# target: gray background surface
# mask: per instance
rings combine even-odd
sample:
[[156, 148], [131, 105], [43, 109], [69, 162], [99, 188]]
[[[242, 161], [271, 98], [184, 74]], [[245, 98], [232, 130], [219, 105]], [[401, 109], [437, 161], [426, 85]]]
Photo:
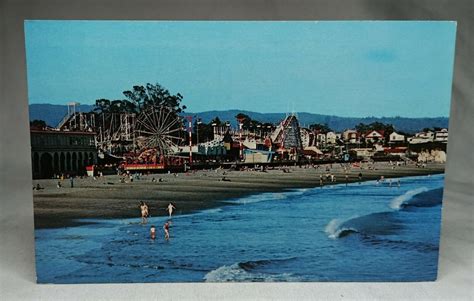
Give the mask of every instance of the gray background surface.
[[[391, 1], [384, 0], [374, 1], [329, 0], [301, 1], [226, 1], [220, 0], [194, 1], [190, 0], [158, 1], [85, 0], [81, 1], [59, 0], [20, 0], [16, 1], [0, 0], [0, 132], [0, 300], [137, 300], [148, 299], [227, 300], [258, 299], [303, 300], [370, 300], [474, 300], [473, 269], [473, 253], [474, 153], [472, 149], [474, 142], [473, 53], [473, 1], [409, 1], [405, 0]], [[286, 283], [202, 284], [122, 284], [100, 285], [35, 285], [33, 219], [27, 97], [24, 46], [23, 23], [24, 19], [139, 19], [158, 20], [162, 19], [279, 20], [329, 20], [352, 19], [456, 20], [458, 25], [453, 93], [451, 112], [447, 170], [440, 255], [439, 278], [437, 282], [411, 283]]]

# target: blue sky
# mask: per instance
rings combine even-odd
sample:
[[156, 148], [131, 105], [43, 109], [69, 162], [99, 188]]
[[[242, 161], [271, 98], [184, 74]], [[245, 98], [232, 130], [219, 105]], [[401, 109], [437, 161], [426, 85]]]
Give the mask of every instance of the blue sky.
[[122, 92], [138, 84], [159, 83], [169, 89], [171, 93], [181, 93], [188, 111], [195, 112], [210, 110], [240, 109], [261, 112], [305, 112], [354, 117], [377, 116], [433, 117], [448, 116], [451, 92], [455, 31], [455, 22], [216, 22], [88, 21], [25, 21], [25, 29], [29, 102], [34, 103], [64, 104], [70, 100], [92, 105], [98, 98], [124, 99]]

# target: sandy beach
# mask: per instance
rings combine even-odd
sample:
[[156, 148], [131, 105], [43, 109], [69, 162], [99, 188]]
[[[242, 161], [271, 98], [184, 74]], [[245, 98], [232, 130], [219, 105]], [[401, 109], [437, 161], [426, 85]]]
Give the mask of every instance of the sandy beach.
[[[279, 169], [267, 170], [266, 172], [256, 171], [201, 170], [196, 172], [173, 174], [158, 174], [142, 175], [140, 179], [125, 183], [121, 183], [119, 175], [106, 176], [95, 179], [90, 177], [74, 179], [74, 188], [70, 188], [70, 181], [66, 179], [62, 181], [62, 188], [56, 188], [58, 179], [36, 180], [32, 181], [35, 187], [38, 183], [43, 189], [33, 191], [35, 223], [35, 228], [51, 228], [72, 226], [83, 223], [76, 220], [87, 218], [122, 218], [139, 217], [139, 201], [145, 201], [149, 206], [152, 216], [166, 215], [165, 208], [170, 201], [177, 207], [176, 214], [188, 213], [193, 211], [216, 207], [222, 205], [225, 200], [266, 192], [276, 192], [288, 189], [319, 187], [321, 174], [324, 179], [323, 185], [345, 183], [347, 174], [347, 182], [356, 182], [361, 172], [363, 181], [378, 179], [382, 176], [389, 178], [444, 173], [444, 164], [429, 164], [423, 168], [412, 165], [394, 167], [386, 163], [377, 163], [373, 165], [364, 164], [361, 168], [352, 167], [345, 170], [342, 165], [334, 164], [330, 171], [335, 177], [335, 182], [326, 181], [326, 166], [322, 165], [318, 168], [289, 166], [286, 171]], [[224, 176], [229, 181], [221, 181]], [[161, 178], [163, 182], [157, 182]]]

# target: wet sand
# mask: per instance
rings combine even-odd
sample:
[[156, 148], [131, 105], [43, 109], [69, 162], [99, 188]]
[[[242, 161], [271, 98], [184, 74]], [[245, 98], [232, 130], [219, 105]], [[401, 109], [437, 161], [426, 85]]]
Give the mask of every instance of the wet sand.
[[[57, 179], [33, 180], [33, 185], [40, 184], [44, 189], [33, 192], [35, 223], [35, 228], [51, 228], [72, 226], [85, 223], [76, 219], [93, 218], [125, 218], [136, 217], [138, 221], [140, 215], [139, 202], [144, 201], [149, 205], [151, 216], [158, 216], [167, 214], [165, 208], [169, 202], [173, 202], [177, 209], [175, 213], [179, 214], [221, 206], [225, 200], [266, 192], [276, 192], [288, 189], [320, 187], [320, 175], [323, 175], [325, 185], [337, 184], [346, 182], [344, 169], [340, 164], [334, 164], [330, 172], [335, 175], [336, 182], [327, 182], [324, 164], [320, 168], [288, 167], [288, 173], [280, 169], [269, 170], [265, 172], [255, 171], [202, 170], [185, 174], [160, 174], [142, 175], [141, 179], [126, 183], [121, 183], [119, 175], [105, 176], [95, 180], [91, 177], [79, 178], [74, 179], [74, 188], [70, 188], [70, 181], [66, 179], [62, 181], [62, 188], [56, 188]], [[363, 181], [379, 179], [382, 175], [387, 178], [433, 174], [444, 172], [444, 164], [429, 164], [424, 168], [419, 168], [414, 165], [400, 166], [394, 168], [386, 163], [376, 163], [373, 169], [367, 169], [369, 165], [365, 164], [360, 168], [347, 168], [348, 182], [359, 182], [358, 175], [360, 171], [363, 176]], [[163, 182], [152, 182], [153, 178], [157, 179], [162, 178]], [[230, 181], [222, 181], [223, 176]]]

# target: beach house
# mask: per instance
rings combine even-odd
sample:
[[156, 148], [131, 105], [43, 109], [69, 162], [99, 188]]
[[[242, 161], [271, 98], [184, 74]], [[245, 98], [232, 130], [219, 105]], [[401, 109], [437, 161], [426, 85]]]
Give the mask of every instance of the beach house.
[[394, 132], [389, 135], [389, 142], [392, 144], [398, 143], [402, 143], [405, 142], [405, 136], [397, 133], [395, 132]]
[[448, 130], [446, 129], [442, 129], [440, 130], [435, 132], [434, 135], [434, 141], [437, 142], [447, 142], [448, 140]]
[[349, 130], [344, 131], [342, 135], [344, 142], [352, 144], [354, 144], [358, 142], [358, 138], [359, 136], [356, 130], [351, 129], [347, 129]]
[[408, 138], [408, 142], [411, 144], [418, 144], [422, 143], [433, 142], [435, 133], [431, 131], [428, 131], [424, 132], [420, 132], [415, 134], [415, 136]]
[[331, 131], [326, 134], [326, 144], [329, 145], [335, 145], [336, 143], [337, 138], [338, 138], [336, 133]]
[[380, 142], [384, 143], [384, 131], [380, 130], [373, 130], [368, 132], [367, 132], [365, 136], [364, 136], [366, 141], [369, 142], [373, 143]]

